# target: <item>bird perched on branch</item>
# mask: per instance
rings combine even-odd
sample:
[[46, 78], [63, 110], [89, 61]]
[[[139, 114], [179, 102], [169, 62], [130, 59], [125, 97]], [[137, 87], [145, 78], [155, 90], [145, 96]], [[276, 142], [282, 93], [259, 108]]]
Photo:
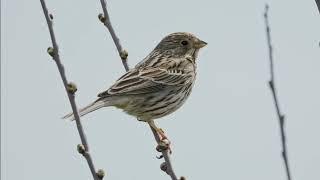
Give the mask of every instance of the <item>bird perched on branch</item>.
[[[79, 115], [82, 116], [103, 107], [114, 106], [123, 110], [127, 113], [136, 117], [138, 120], [147, 122], [153, 128], [157, 131], [162, 139], [165, 139], [166, 137], [163, 131], [155, 125], [154, 120], [170, 114], [182, 106], [190, 94], [196, 78], [196, 61], [199, 49], [208, 44], [190, 33], [180, 32], [170, 34], [164, 38], [160, 42], [151, 53], [133, 68], [127, 72], [121, 77], [107, 90], [99, 94], [97, 100], [85, 107], [79, 110]], [[74, 119], [73, 112], [63, 117], [66, 118]]]

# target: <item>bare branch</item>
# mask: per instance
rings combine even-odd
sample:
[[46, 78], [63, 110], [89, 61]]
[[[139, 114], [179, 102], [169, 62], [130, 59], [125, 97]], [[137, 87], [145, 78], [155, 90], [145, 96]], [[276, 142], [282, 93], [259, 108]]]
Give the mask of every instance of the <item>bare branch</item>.
[[319, 14], [320, 12], [320, 0], [315, 0], [318, 8]]
[[[167, 148], [166, 150], [163, 150], [161, 151], [162, 155], [163, 159], [164, 157], [165, 162], [166, 163], [162, 164], [165, 168], [164, 169], [160, 168], [164, 171], [170, 176], [172, 180], [178, 180], [178, 179], [173, 169], [169, 154], [169, 150]], [[161, 142], [159, 135], [156, 131], [155, 129], [150, 126], [150, 130], [151, 129], [156, 141], [157, 141], [158, 144], [162, 143]]]
[[115, 44], [119, 53], [119, 55], [122, 61], [124, 67], [127, 72], [129, 69], [129, 67], [127, 61], [128, 54], [126, 50], [123, 49], [120, 43], [120, 41], [115, 32], [112, 26], [108, 13], [107, 9], [106, 2], [105, 0], [100, 0], [104, 15], [104, 16], [101, 14], [98, 16], [100, 20], [107, 28], [108, 29]]
[[[40, 0], [42, 7], [48, 26], [53, 47], [49, 47], [48, 50], [49, 55], [51, 55], [54, 61], [55, 61], [61, 77], [66, 91], [71, 105], [74, 116], [76, 121], [77, 129], [79, 133], [81, 141], [82, 144], [78, 145], [78, 152], [82, 154], [85, 158], [86, 159], [88, 164], [94, 180], [99, 180], [103, 178], [101, 176], [101, 178], [97, 175], [91, 156], [89, 152], [89, 148], [83, 128], [80, 119], [75, 101], [75, 93], [77, 89], [75, 84], [73, 83], [68, 83], [65, 73], [64, 67], [60, 60], [58, 46], [55, 36], [53, 28], [53, 24], [52, 20], [53, 18], [52, 14], [49, 14], [48, 10], [45, 3], [45, 0]], [[103, 170], [99, 170], [100, 173]]]
[[[113, 28], [111, 24], [107, 9], [107, 6], [105, 0], [100, 0], [104, 15], [100, 14], [99, 13], [99, 18], [102, 23], [106, 26], [109, 31], [116, 46], [120, 56], [122, 60], [123, 65], [126, 71], [130, 70], [129, 69], [129, 67], [127, 63], [127, 59], [128, 53], [124, 50], [123, 50], [118, 37], [117, 37]], [[165, 169], [164, 171], [170, 176], [172, 180], [178, 180], [178, 179], [174, 172], [170, 158], [168, 149], [161, 151], [162, 155], [161, 157], [163, 157], [166, 163], [162, 164]], [[161, 142], [159, 135], [156, 131], [155, 129], [150, 126], [151, 131], [152, 130], [154, 137], [158, 144]], [[184, 176], [179, 179], [181, 180], [185, 180]]]
[[282, 114], [280, 110], [279, 103], [277, 96], [275, 84], [274, 75], [273, 53], [273, 48], [271, 44], [270, 25], [269, 27], [268, 12], [269, 7], [266, 3], [264, 17], [265, 21], [266, 31], [267, 40], [269, 53], [270, 67], [270, 81], [268, 82], [272, 93], [274, 102], [276, 109], [279, 121], [281, 137], [282, 147], [282, 156], [284, 161], [287, 177], [288, 180], [291, 180], [291, 176], [289, 166], [287, 155], [287, 148], [285, 131], [284, 127], [285, 119], [285, 115]]

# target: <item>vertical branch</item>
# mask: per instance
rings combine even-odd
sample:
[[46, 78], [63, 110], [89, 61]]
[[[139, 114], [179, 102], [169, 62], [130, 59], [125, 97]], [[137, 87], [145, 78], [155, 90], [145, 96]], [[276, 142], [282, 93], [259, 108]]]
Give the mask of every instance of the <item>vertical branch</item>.
[[269, 7], [267, 4], [265, 7], [264, 19], [265, 19], [266, 32], [268, 47], [269, 52], [270, 70], [270, 81], [268, 82], [272, 93], [274, 102], [276, 109], [277, 114], [279, 121], [281, 137], [282, 147], [282, 155], [285, 166], [287, 178], [289, 180], [291, 180], [291, 176], [290, 171], [287, 154], [287, 148], [285, 131], [284, 127], [285, 119], [285, 115], [282, 114], [280, 110], [279, 103], [276, 91], [274, 76], [274, 72], [273, 55], [273, 48], [271, 44], [271, 38], [269, 22], [268, 17], [268, 11]]
[[49, 47], [48, 50], [49, 55], [52, 57], [56, 64], [63, 82], [66, 91], [70, 102], [75, 119], [77, 127], [78, 132], [80, 136], [81, 142], [81, 143], [83, 143], [78, 145], [78, 152], [82, 154], [85, 158], [86, 159], [88, 164], [94, 180], [98, 180], [102, 179], [104, 174], [103, 170], [98, 170], [97, 174], [94, 166], [93, 161], [89, 152], [89, 148], [83, 128], [80, 119], [75, 101], [75, 93], [77, 90], [76, 84], [72, 83], [68, 83], [65, 73], [64, 67], [60, 59], [58, 47], [55, 36], [53, 28], [53, 20], [52, 22], [53, 17], [52, 14], [49, 14], [48, 10], [45, 3], [45, 0], [40, 0], [43, 11], [47, 22], [51, 39], [53, 47]]
[[[111, 23], [107, 9], [107, 5], [105, 0], [100, 0], [103, 11], [103, 14], [99, 14], [99, 19], [106, 27], [109, 31], [111, 36], [118, 51], [124, 67], [126, 71], [129, 71], [129, 67], [127, 63], [127, 57], [128, 55], [127, 51], [122, 48], [119, 38], [116, 35]], [[164, 157], [165, 162], [161, 164], [161, 169], [167, 173], [171, 178], [173, 180], [178, 180], [177, 176], [175, 175], [169, 155], [169, 150], [167, 149], [163, 149], [165, 150], [161, 150], [162, 156], [161, 154], [160, 158]], [[156, 141], [157, 141], [158, 145], [162, 142], [161, 141], [158, 133], [150, 126], [151, 129]], [[185, 180], [185, 178], [181, 176], [180, 180]]]
[[315, 0], [318, 8], [319, 14], [320, 12], [320, 0]]

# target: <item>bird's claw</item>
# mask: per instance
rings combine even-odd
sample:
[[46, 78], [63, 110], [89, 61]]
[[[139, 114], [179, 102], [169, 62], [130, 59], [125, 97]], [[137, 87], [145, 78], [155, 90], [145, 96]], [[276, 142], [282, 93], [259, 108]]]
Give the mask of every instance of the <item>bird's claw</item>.
[[[172, 151], [170, 145], [170, 141], [166, 138], [162, 138], [159, 143], [157, 147], [156, 148], [158, 152], [162, 152], [168, 150], [171, 155], [172, 153]], [[161, 156], [160, 158], [162, 158]]]

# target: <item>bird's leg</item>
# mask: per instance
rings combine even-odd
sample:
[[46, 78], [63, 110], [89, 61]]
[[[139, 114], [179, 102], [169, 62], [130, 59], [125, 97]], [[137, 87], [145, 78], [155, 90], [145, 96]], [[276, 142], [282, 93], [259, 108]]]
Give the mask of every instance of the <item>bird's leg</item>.
[[169, 150], [170, 154], [172, 153], [170, 146], [170, 142], [169, 140], [162, 129], [157, 127], [153, 120], [149, 121], [148, 122], [149, 126], [156, 131], [160, 138], [160, 142], [158, 143], [158, 147], [161, 146], [163, 147], [160, 147], [161, 149], [164, 148]]
[[162, 129], [157, 127], [153, 120], [151, 121], [149, 121], [148, 124], [157, 132], [160, 137], [160, 141], [167, 139], [168, 139], [163, 130]]
[[141, 119], [137, 118], [138, 121], [147, 122], [148, 122], [149, 126], [156, 131], [160, 138], [160, 142], [161, 141], [165, 139], [167, 139], [168, 141], [168, 139], [165, 134], [163, 130], [162, 129], [157, 127], [154, 122], [153, 120], [146, 121], [146, 120]]

